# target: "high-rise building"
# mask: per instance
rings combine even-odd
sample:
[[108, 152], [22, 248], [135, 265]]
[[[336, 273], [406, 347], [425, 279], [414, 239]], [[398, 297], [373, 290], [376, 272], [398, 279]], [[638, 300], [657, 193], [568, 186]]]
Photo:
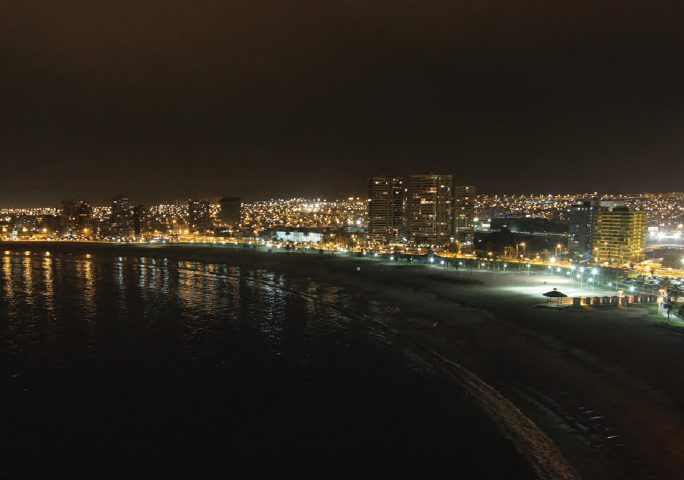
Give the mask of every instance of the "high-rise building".
[[241, 221], [241, 208], [242, 206], [240, 197], [224, 197], [219, 200], [220, 210], [220, 223], [225, 226], [231, 227], [235, 229], [239, 228]]
[[133, 233], [132, 224], [132, 211], [128, 198], [122, 195], [118, 195], [112, 199], [111, 208], [111, 216], [110, 218], [112, 234], [119, 237], [129, 237]]
[[601, 208], [596, 211], [592, 237], [592, 252], [594, 260], [599, 263], [607, 263], [617, 265], [643, 261], [645, 242], [647, 230], [647, 221], [645, 212], [632, 210], [623, 206]]
[[146, 229], [147, 214], [147, 210], [144, 205], [138, 205], [133, 208], [132, 216], [133, 230], [136, 237], [140, 237]]
[[210, 206], [209, 202], [205, 201], [191, 199], [187, 201], [188, 215], [188, 223], [189, 229], [193, 232], [197, 232], [204, 233], [212, 227], [212, 224], [210, 214]]
[[454, 236], [460, 250], [468, 250], [472, 249], [474, 242], [475, 197], [476, 189], [473, 185], [459, 185], [454, 187]]
[[569, 223], [568, 230], [569, 234], [568, 241], [568, 250], [571, 256], [578, 258], [587, 260], [591, 258], [593, 238], [593, 228], [596, 214], [599, 208], [599, 203], [595, 200], [587, 200], [580, 204], [574, 205], [569, 208]]
[[410, 239], [414, 244], [431, 245], [443, 245], [449, 243], [453, 237], [453, 175], [423, 174], [411, 176], [407, 206], [408, 212], [408, 223]]
[[405, 208], [406, 200], [404, 183], [402, 179], [397, 177], [371, 177], [368, 182], [368, 232], [369, 240], [373, 243], [385, 243], [400, 242], [405, 232]]
[[60, 222], [61, 228], [63, 234], [71, 235], [83, 233], [83, 231], [90, 223], [92, 211], [91, 207], [85, 201], [78, 201], [69, 200], [61, 202]]

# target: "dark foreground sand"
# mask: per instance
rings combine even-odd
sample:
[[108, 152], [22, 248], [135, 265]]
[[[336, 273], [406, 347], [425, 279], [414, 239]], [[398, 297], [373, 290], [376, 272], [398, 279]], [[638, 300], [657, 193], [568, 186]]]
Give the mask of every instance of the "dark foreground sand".
[[[641, 308], [554, 309], [537, 307], [542, 301], [541, 293], [551, 288], [570, 289], [565, 278], [548, 275], [530, 275], [520, 272], [455, 272], [424, 265], [413, 265], [347, 256], [258, 251], [224, 247], [184, 246], [121, 246], [86, 244], [3, 244], [2, 248], [155, 256], [222, 263], [281, 272], [294, 276], [313, 278], [322, 284], [341, 287], [367, 317], [382, 322], [452, 366], [457, 377], [466, 384], [473, 396], [480, 396], [484, 410], [497, 410], [498, 392], [511, 401], [557, 445], [562, 453], [583, 479], [607, 479], [684, 478], [684, 376], [679, 373], [684, 361], [684, 335], [655, 325]], [[502, 417], [502, 429], [510, 436], [523, 435], [528, 443], [544, 442], [509, 409], [506, 413], [488, 412]], [[483, 391], [482, 385], [491, 385], [496, 391]]]

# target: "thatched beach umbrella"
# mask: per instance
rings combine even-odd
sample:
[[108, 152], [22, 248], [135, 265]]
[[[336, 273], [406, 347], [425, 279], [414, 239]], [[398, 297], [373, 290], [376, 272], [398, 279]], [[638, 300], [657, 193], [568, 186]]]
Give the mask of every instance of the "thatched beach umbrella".
[[559, 305], [561, 301], [560, 299], [566, 297], [567, 297], [567, 295], [559, 291], [555, 288], [551, 291], [547, 292], [542, 295], [546, 297], [547, 297], [547, 305], [550, 298], [556, 298]]

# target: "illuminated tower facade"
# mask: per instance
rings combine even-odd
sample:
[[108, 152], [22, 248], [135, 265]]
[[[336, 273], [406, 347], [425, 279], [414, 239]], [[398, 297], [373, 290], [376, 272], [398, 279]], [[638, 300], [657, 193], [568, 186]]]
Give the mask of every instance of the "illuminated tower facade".
[[370, 243], [386, 243], [400, 242], [404, 234], [405, 218], [405, 206], [406, 202], [404, 182], [400, 177], [371, 177], [368, 182], [368, 234]]
[[644, 260], [645, 241], [647, 230], [647, 221], [645, 212], [635, 211], [623, 206], [618, 206], [611, 208], [600, 208], [596, 213], [593, 229], [592, 251], [594, 262], [616, 265], [639, 262]]
[[411, 241], [416, 244], [430, 246], [445, 245], [451, 242], [453, 235], [454, 216], [453, 211], [453, 175], [429, 174], [411, 175], [408, 200], [408, 227]]
[[112, 199], [111, 208], [111, 215], [110, 219], [112, 234], [119, 237], [128, 237], [133, 234], [132, 209], [128, 198], [122, 195], [118, 195]]
[[477, 189], [471, 185], [459, 185], [454, 187], [454, 236], [460, 250], [467, 251], [472, 250], [474, 242], [475, 195]]

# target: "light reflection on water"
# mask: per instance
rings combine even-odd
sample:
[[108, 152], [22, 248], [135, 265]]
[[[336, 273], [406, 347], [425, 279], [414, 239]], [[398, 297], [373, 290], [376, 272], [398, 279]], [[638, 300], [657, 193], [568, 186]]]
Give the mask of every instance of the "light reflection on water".
[[14, 296], [14, 284], [13, 275], [12, 258], [9, 254], [9, 252], [6, 252], [2, 259], [3, 285], [3, 290], [4, 294], [3, 303], [5, 303], [12, 313], [15, 303]]
[[53, 260], [48, 254], [42, 257], [42, 263], [41, 267], [43, 275], [42, 285], [43, 283], [43, 295], [45, 303], [45, 308], [46, 314], [53, 318], [55, 313], [54, 283], [53, 272]]
[[29, 255], [25, 255], [22, 261], [22, 266], [21, 270], [22, 274], [22, 284], [25, 290], [25, 295], [26, 301], [29, 305], [33, 305], [33, 268], [31, 258]]
[[[106, 377], [98, 379], [97, 369], [104, 363], [109, 369], [121, 372], [135, 364], [142, 370], [149, 366], [162, 369], [167, 376], [177, 371], [188, 373], [195, 368], [244, 362], [251, 359], [262, 365], [280, 361], [285, 354], [292, 364], [310, 365], [312, 344], [323, 343], [326, 349], [349, 349], [352, 342], [351, 320], [332, 307], [340, 301], [334, 289], [323, 289], [313, 281], [295, 282], [283, 275], [260, 269], [243, 270], [235, 266], [155, 258], [114, 256], [11, 252], [2, 256], [0, 315], [3, 319], [0, 333], [12, 347], [0, 352], [8, 369], [28, 371], [36, 370], [34, 378], [52, 381], [46, 370], [38, 367], [52, 360], [58, 365], [67, 364], [76, 357], [86, 364], [77, 366], [79, 375], [90, 373], [89, 381], [106, 382]], [[125, 351], [129, 357], [116, 368], [108, 364]], [[8, 353], [21, 351], [29, 355], [15, 356]], [[63, 375], [73, 374], [66, 368]]]
[[[291, 451], [294, 457], [325, 455], [337, 456], [340, 448], [352, 455], [372, 451], [372, 457], [394, 459], [402, 453], [454, 461], [454, 452], [464, 452], [459, 461], [481, 472], [471, 478], [514, 478], [531, 478], [511, 447], [498, 437], [497, 428], [483, 421], [462, 391], [439, 376], [439, 372], [418, 357], [402, 351], [377, 332], [372, 334], [348, 313], [356, 307], [340, 289], [270, 271], [219, 264], [130, 256], [11, 252], [3, 255], [0, 282], [0, 412], [22, 412], [2, 422], [0, 447], [11, 457], [25, 457], [23, 464], [60, 465], [76, 451], [97, 464], [102, 453], [124, 459], [138, 451], [156, 466], [173, 464], [177, 456], [168, 457], [168, 452], [194, 452], [189, 461], [194, 472], [219, 445], [232, 441], [235, 452]], [[62, 442], [66, 431], [75, 440], [76, 445]], [[200, 433], [193, 427], [198, 421], [208, 427]], [[486, 462], [467, 452], [483, 452]], [[101, 434], [119, 431], [120, 439]], [[68, 393], [55, 401], [57, 391]], [[143, 447], [130, 449], [135, 441]]]

